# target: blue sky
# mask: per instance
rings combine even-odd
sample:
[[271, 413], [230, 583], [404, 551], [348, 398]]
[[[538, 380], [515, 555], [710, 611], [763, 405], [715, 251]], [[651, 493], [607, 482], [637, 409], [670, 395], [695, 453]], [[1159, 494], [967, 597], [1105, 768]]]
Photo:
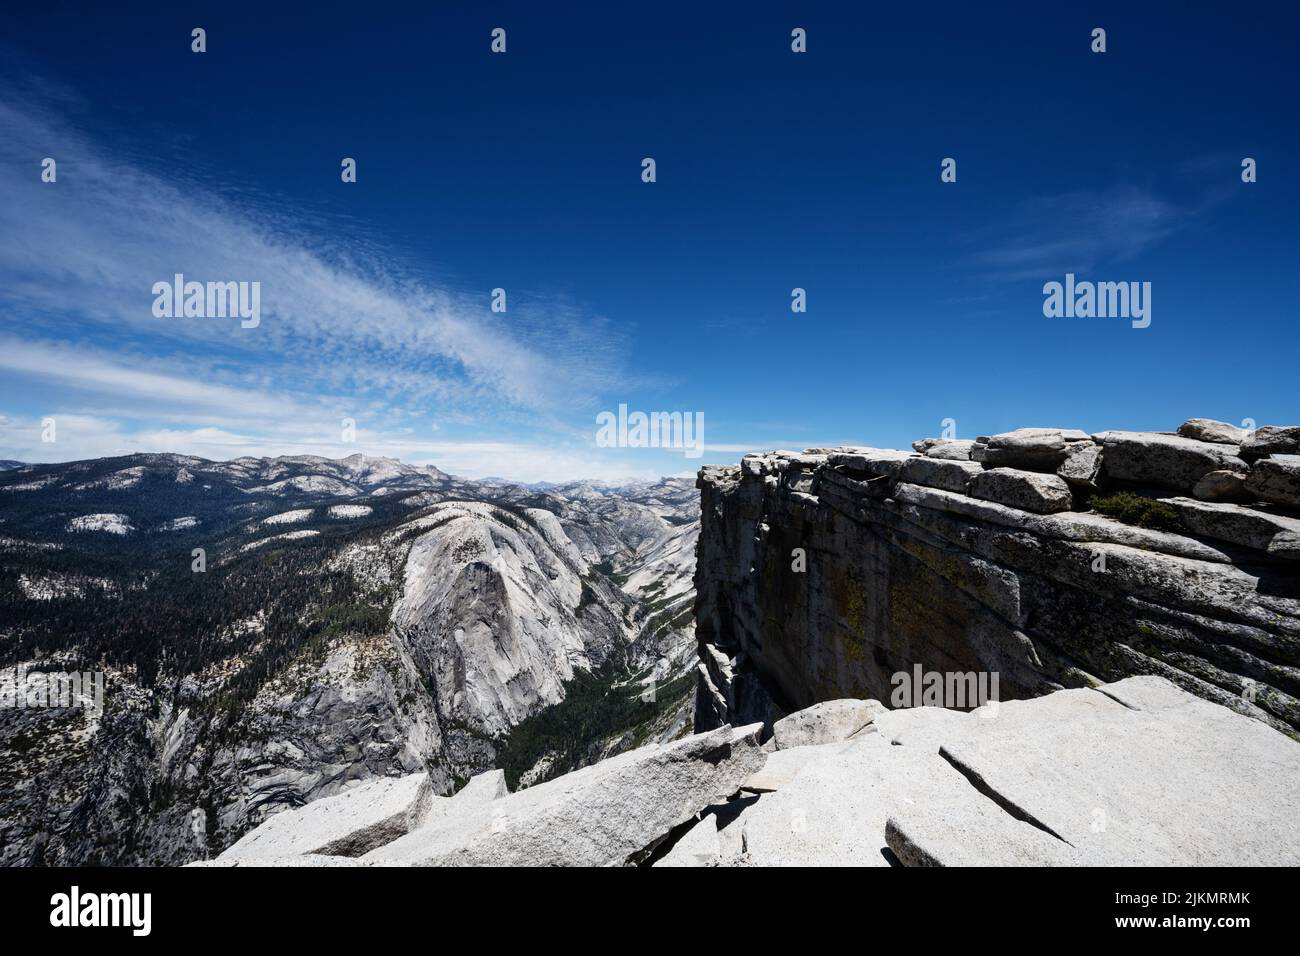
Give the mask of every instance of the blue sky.
[[[663, 4], [627, 9], [526, 4], [391, 4], [382, 11], [325, 3], [285, 13], [265, 5], [170, 5], [161, 13], [120, 5], [101, 18], [58, 3], [8, 12], [0, 54], [0, 456], [43, 461], [162, 449], [222, 459], [247, 454], [386, 454], [472, 476], [494, 474], [527, 480], [679, 474], [756, 449], [848, 443], [903, 447], [954, 418], [960, 438], [1027, 425], [1171, 429], [1190, 416], [1286, 424], [1300, 419], [1296, 390], [1299, 190], [1295, 13], [1178, 4], [1178, 13], [1120, 5], [872, 8], [830, 4]], [[260, 281], [263, 317], [256, 330], [222, 319], [156, 319], [151, 285], [180, 271], [189, 279]], [[1152, 326], [1138, 330], [1122, 319], [1044, 318], [1042, 285], [1069, 272], [1083, 279], [1152, 283]], [[618, 408], [704, 413], [705, 455], [596, 447], [596, 414]], [[490, 30], [507, 29], [507, 54], [489, 53]], [[208, 53], [190, 52], [192, 27], [207, 29]], [[357, 158], [358, 182], [340, 182], [342, 157]], [[791, 288], [807, 289], [808, 312], [790, 312]], [[792, 28], [807, 29], [808, 53], [790, 52]], [[492, 288], [507, 290], [508, 313], [489, 311]], [[940, 183], [942, 158], [957, 159], [957, 183]], [[1090, 53], [1090, 31], [1107, 29], [1107, 53]], [[1258, 183], [1240, 182], [1245, 156], [1258, 160]], [[57, 159], [58, 182], [40, 182], [40, 161]], [[356, 444], [340, 442], [341, 418], [357, 421]], [[58, 441], [40, 442], [42, 418], [55, 417]], [[645, 156], [656, 159], [658, 182], [640, 181]]]

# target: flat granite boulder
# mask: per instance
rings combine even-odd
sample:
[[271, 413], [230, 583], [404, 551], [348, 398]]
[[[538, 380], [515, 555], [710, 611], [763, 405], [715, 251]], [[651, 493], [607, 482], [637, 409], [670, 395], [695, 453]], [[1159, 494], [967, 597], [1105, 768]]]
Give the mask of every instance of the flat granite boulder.
[[504, 770], [496, 769], [473, 776], [450, 800], [447, 806], [464, 806], [474, 803], [486, 803], [508, 795], [509, 791], [507, 785]]
[[[1038, 833], [1006, 826], [1003, 819], [960, 807], [945, 820], [940, 801], [918, 801], [918, 813], [906, 806], [892, 813], [890, 846], [900, 858], [939, 863], [973, 863], [972, 849], [987, 840], [998, 862], [1021, 856], [1027, 861], [1081, 865], [1151, 865], [1184, 866], [1245, 865], [1300, 866], [1300, 744], [1263, 724], [1189, 694], [1160, 678], [1145, 675], [1090, 689], [1063, 690], [1034, 700], [1003, 702], [992, 719], [981, 719], [979, 710], [947, 728], [938, 750], [943, 759], [968, 779], [974, 791]], [[1043, 835], [1060, 842], [1059, 849], [1043, 841]]]
[[974, 440], [926, 438], [913, 443], [913, 448], [919, 453], [931, 458], [967, 461], [971, 460], [971, 451], [975, 444]]
[[1144, 675], [1093, 688], [1064, 690], [1039, 698], [989, 704], [967, 714], [928, 707], [887, 711], [875, 720], [877, 732], [835, 747], [820, 747], [789, 782], [739, 810], [744, 853], [733, 862], [751, 865], [1004, 865], [1065, 866], [1128, 865], [1298, 865], [1300, 855], [1300, 743], [1260, 723], [1192, 695], [1161, 678]]
[[1074, 848], [1030, 824], [1011, 815], [991, 800], [975, 800], [964, 794], [959, 799], [925, 801], [908, 805], [886, 820], [885, 843], [904, 866], [1086, 866]]
[[1010, 432], [978, 438], [971, 451], [971, 458], [989, 467], [1009, 467], [1034, 471], [1053, 472], [1065, 461], [1069, 453], [1068, 447], [1072, 442], [1088, 440], [1087, 434], [1078, 430], [1047, 428], [1021, 428]]
[[1106, 431], [1092, 437], [1102, 445], [1107, 476], [1119, 480], [1150, 484], [1190, 494], [1199, 481], [1210, 472], [1224, 470], [1245, 473], [1251, 469], [1237, 454], [1237, 446], [1196, 440], [1175, 435], [1146, 432]]
[[1079, 512], [1060, 512], [1049, 515], [1039, 515], [950, 492], [902, 484], [895, 489], [895, 499], [907, 505], [955, 513], [999, 527], [1014, 528], [1065, 541], [1105, 543], [1221, 563], [1232, 563], [1229, 555], [1198, 540], [1182, 535], [1127, 525], [1105, 515]]
[[340, 794], [313, 801], [302, 807], [284, 811], [271, 817], [220, 854], [218, 862], [278, 859], [310, 854], [341, 857], [356, 857], [406, 834], [438, 804], [445, 800], [433, 794], [427, 774], [413, 774], [409, 776], [369, 780]]
[[362, 859], [373, 864], [538, 866], [545, 865], [598, 866], [622, 865], [639, 858], [679, 826], [713, 803], [737, 793], [743, 781], [760, 768], [766, 757], [758, 745], [761, 722], [740, 728], [725, 727], [664, 745], [653, 745], [626, 752], [530, 788], [437, 818], [391, 843], [371, 851]]
[[1254, 463], [1245, 485], [1246, 490], [1256, 498], [1300, 510], [1300, 456], [1294, 456], [1262, 458]]
[[[791, 783], [802, 769], [811, 762], [839, 753], [850, 744], [841, 742], [774, 750], [769, 753], [766, 761], [761, 768], [744, 781], [741, 787], [743, 791], [751, 793], [763, 793], [774, 792]], [[862, 730], [871, 732], [874, 728], [869, 725]]]
[[899, 450], [871, 448], [858, 448], [829, 453], [827, 459], [829, 464], [879, 477], [885, 477], [891, 480], [897, 479], [900, 470], [905, 462], [918, 456]]
[[971, 479], [982, 471], [981, 466], [974, 462], [913, 456], [902, 462], [897, 478], [902, 482], [955, 492], [964, 493]]
[[186, 864], [186, 868], [277, 868], [362, 867], [370, 865], [355, 858], [349, 857], [306, 854], [299, 856], [280, 857], [218, 858], [213, 860], [197, 861]]
[[1219, 421], [1198, 418], [1189, 420], [1180, 425], [1177, 432], [1180, 436], [1201, 441], [1239, 446], [1250, 435], [1247, 430]]
[[1087, 432], [1077, 429], [1066, 429], [1051, 427], [1025, 427], [990, 436], [981, 436], [975, 441], [997, 448], [1019, 448], [1027, 450], [1042, 450], [1052, 447], [1059, 447], [1060, 442], [1070, 442], [1091, 439]]
[[1104, 463], [1101, 447], [1091, 440], [1070, 442], [1066, 447], [1066, 458], [1056, 469], [1056, 474], [1064, 480], [1074, 492], [1086, 497], [1101, 490]]
[[968, 491], [971, 496], [1021, 510], [1045, 514], [1071, 510], [1073, 502], [1073, 496], [1068, 484], [1060, 476], [1000, 467], [984, 471], [974, 477], [970, 483]]
[[882, 704], [874, 700], [841, 699], [822, 702], [778, 720], [773, 724], [773, 736], [778, 750], [832, 743], [845, 740], [871, 723], [875, 716], [886, 711]]
[[874, 725], [881, 737], [892, 745], [915, 747], [937, 751], [943, 739], [951, 735], [955, 728], [965, 727], [967, 712], [939, 707], [921, 706], [917, 707], [892, 709], [876, 718]]
[[1207, 473], [1195, 485], [1192, 492], [1193, 496], [1201, 501], [1218, 502], [1248, 503], [1255, 498], [1247, 489], [1247, 475], [1239, 472], [1219, 470]]
[[886, 845], [885, 828], [888, 818], [911, 803], [956, 802], [965, 799], [981, 799], [966, 780], [934, 750], [891, 745], [876, 733], [854, 740], [840, 753], [808, 763], [790, 784], [773, 793], [763, 794], [752, 807], [746, 808], [734, 825], [742, 827], [744, 862], [759, 866], [854, 866], [885, 867], [893, 864]]
[[1177, 509], [1184, 525], [1195, 534], [1226, 541], [1245, 547], [1267, 552], [1274, 557], [1289, 559], [1300, 559], [1300, 517], [1292, 517], [1257, 508], [1224, 502], [1209, 502], [1179, 497], [1161, 500]]

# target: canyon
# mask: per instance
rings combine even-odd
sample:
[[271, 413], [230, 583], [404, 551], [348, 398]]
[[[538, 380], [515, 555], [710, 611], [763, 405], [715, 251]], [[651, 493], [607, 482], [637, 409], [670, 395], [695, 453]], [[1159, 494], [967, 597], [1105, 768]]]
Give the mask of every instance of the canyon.
[[504, 766], [512, 783], [535, 783], [644, 743], [679, 736], [691, 719], [694, 648], [691, 614], [697, 493], [684, 478], [613, 486], [587, 482], [542, 486], [461, 479], [436, 470], [358, 454], [337, 460], [306, 456], [212, 462], [190, 456], [150, 455], [14, 468], [0, 475], [0, 664], [25, 673], [94, 672], [104, 679], [103, 713], [68, 707], [0, 708], [0, 862], [10, 865], [166, 865], [213, 856], [267, 819], [378, 778], [421, 772], [438, 795], [451, 794], [474, 774]]

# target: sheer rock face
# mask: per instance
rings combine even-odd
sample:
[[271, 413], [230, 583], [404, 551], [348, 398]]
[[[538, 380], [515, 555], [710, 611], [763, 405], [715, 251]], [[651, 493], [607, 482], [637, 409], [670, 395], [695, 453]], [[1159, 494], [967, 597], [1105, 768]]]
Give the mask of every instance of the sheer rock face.
[[[739, 467], [705, 467], [700, 473], [702, 524], [696, 574], [696, 620], [700, 649], [696, 728], [774, 719], [824, 700], [870, 697], [889, 703], [896, 673], [995, 672], [1004, 701], [1141, 674], [1162, 675], [1186, 690], [1294, 735], [1300, 727], [1300, 566], [1295, 513], [1276, 490], [1292, 465], [1284, 458], [1242, 459], [1233, 445], [1161, 433], [1105, 432], [1091, 437], [1069, 430], [1035, 429], [978, 439], [973, 456], [984, 470], [964, 483], [953, 476], [972, 463], [926, 458], [935, 441], [918, 442], [918, 455], [867, 447], [748, 455]], [[1089, 488], [1143, 492], [1186, 518], [1180, 533], [1137, 527], [1088, 510]], [[1206, 474], [1222, 470], [1250, 476], [1254, 467], [1272, 499], [1244, 504], [1202, 504], [1186, 496]], [[1234, 434], [1203, 420], [1188, 431], [1223, 439]], [[1078, 455], [1089, 455], [1089, 475], [1063, 474]], [[1018, 456], [1015, 473], [1002, 464], [1006, 456]], [[1289, 435], [1289, 429], [1271, 429], [1265, 436]]]
[[499, 736], [528, 714], [563, 698], [563, 682], [572, 678], [575, 666], [592, 670], [623, 640], [624, 622], [594, 602], [582, 608], [583, 577], [588, 566], [552, 514], [531, 509], [522, 520], [494, 505], [476, 502], [441, 505], [426, 518], [431, 528], [415, 541], [404, 570], [404, 589], [393, 612], [394, 629], [437, 690], [439, 713], [489, 737]]

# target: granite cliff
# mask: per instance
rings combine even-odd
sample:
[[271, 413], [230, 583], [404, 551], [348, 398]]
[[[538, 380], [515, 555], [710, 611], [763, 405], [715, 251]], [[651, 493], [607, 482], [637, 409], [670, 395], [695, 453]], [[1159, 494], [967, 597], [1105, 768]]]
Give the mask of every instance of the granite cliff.
[[1268, 427], [1248, 433], [1218, 422], [1192, 419], [1174, 433], [1102, 432], [1034, 428], [969, 440], [923, 439], [910, 451], [844, 447], [748, 455], [738, 467], [705, 467], [700, 473], [702, 524], [696, 574], [699, 669], [696, 728], [765, 721], [834, 697], [890, 699], [894, 675], [911, 671], [996, 674], [1004, 701], [1150, 673], [1291, 735], [1300, 724], [1300, 427]]

